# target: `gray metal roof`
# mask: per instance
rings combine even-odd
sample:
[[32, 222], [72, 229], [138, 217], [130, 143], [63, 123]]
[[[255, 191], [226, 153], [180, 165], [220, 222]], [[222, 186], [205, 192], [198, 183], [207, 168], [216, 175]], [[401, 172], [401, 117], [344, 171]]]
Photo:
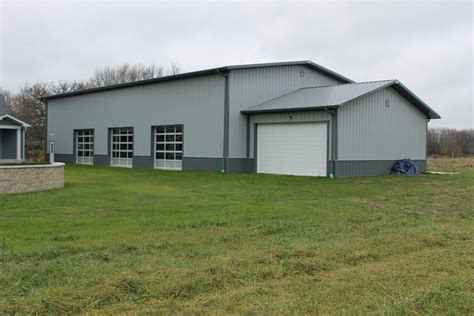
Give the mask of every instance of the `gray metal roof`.
[[167, 76], [151, 79], [142, 80], [119, 84], [95, 88], [79, 90], [73, 92], [51, 95], [43, 98], [44, 100], [60, 98], [71, 96], [91, 93], [128, 87], [142, 85], [157, 83], [187, 78], [203, 76], [213, 74], [220, 74], [227, 73], [232, 70], [247, 69], [271, 67], [288, 66], [300, 65], [313, 69], [339, 81], [343, 83], [352, 83], [354, 81], [339, 74], [329, 69], [308, 60], [303, 61], [297, 61], [253, 64], [234, 65], [191, 72]]
[[367, 94], [386, 87], [392, 86], [410, 101], [430, 118], [440, 118], [440, 116], [407, 88], [397, 80], [386, 80], [382, 81], [378, 81], [358, 83], [352, 83], [319, 87], [303, 88], [243, 110], [241, 113], [246, 114], [277, 112], [281, 112], [304, 111], [338, 107], [350, 101], [363, 96]]

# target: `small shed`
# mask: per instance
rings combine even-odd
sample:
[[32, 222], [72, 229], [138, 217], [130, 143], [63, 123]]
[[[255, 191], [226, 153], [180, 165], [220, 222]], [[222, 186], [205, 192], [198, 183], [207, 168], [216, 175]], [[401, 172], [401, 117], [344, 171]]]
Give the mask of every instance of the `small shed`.
[[25, 160], [25, 134], [26, 130], [30, 125], [8, 114], [3, 95], [0, 95], [0, 163], [17, 163]]

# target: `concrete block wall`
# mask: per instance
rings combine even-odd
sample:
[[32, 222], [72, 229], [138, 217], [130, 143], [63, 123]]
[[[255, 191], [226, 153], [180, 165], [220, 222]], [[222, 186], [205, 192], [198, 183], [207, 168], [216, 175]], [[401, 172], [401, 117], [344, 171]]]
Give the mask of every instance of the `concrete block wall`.
[[0, 194], [5, 194], [20, 193], [38, 191], [60, 188], [64, 187], [64, 164], [60, 163], [56, 163], [51, 165], [43, 165], [33, 166], [31, 165], [5, 166], [0, 167]]

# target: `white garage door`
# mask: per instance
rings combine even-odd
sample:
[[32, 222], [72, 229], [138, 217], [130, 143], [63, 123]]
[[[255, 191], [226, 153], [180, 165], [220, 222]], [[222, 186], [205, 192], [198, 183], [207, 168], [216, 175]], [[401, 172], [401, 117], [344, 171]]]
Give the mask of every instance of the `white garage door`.
[[280, 124], [259, 124], [257, 130], [257, 172], [262, 173], [314, 176], [326, 176], [327, 160], [327, 123], [282, 123]]

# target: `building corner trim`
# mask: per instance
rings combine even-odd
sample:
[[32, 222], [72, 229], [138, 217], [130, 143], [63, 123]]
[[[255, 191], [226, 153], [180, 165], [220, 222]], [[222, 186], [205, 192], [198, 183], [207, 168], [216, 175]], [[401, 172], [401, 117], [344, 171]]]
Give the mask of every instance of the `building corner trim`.
[[230, 121], [229, 117], [230, 113], [229, 86], [229, 72], [224, 73], [218, 73], [224, 77], [225, 81], [224, 94], [224, 120], [223, 143], [223, 166], [222, 171], [227, 172], [227, 162], [229, 155], [229, 121]]

